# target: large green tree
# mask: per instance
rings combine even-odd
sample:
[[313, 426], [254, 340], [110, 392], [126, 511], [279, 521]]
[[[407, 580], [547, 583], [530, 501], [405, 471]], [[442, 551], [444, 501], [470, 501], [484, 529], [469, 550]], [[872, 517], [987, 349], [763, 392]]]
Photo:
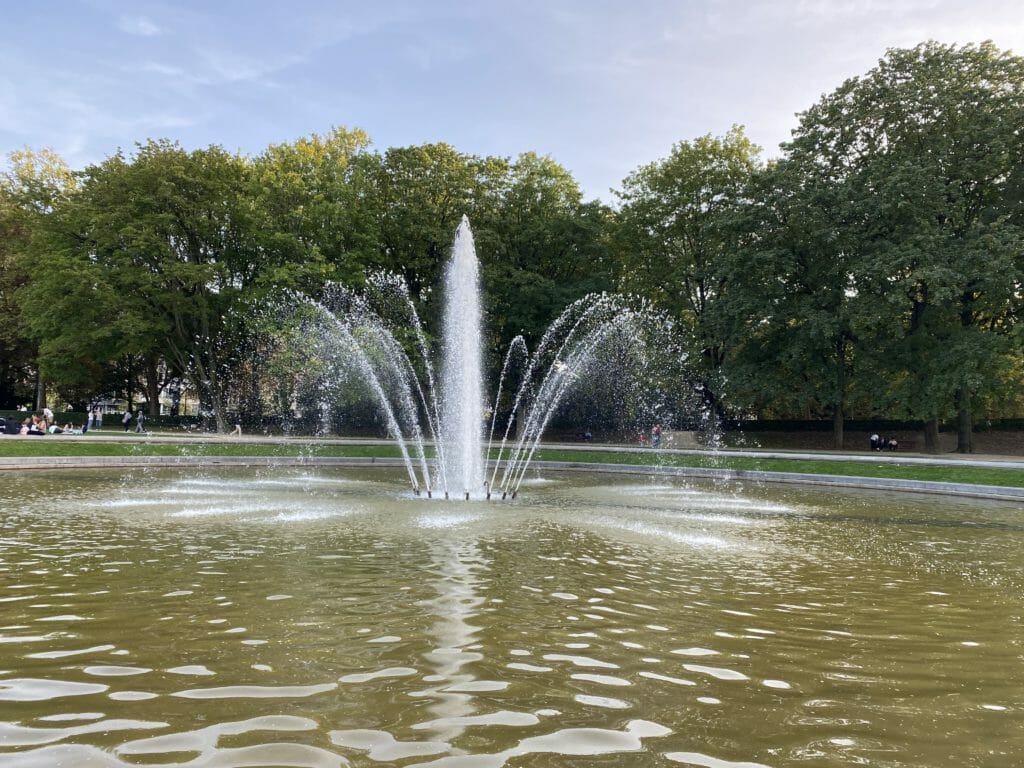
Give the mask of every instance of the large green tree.
[[723, 137], [703, 136], [693, 141], [676, 143], [668, 157], [642, 167], [624, 179], [616, 238], [623, 289], [639, 294], [675, 317], [693, 371], [703, 379], [705, 395], [720, 414], [724, 410], [721, 368], [727, 354], [726, 335], [716, 318], [715, 307], [729, 289], [724, 266], [737, 247], [736, 230], [732, 222], [738, 205], [742, 202], [753, 173], [759, 168], [759, 148], [747, 138], [742, 128], [736, 126]]
[[487, 238], [480, 236], [492, 222], [508, 162], [498, 158], [483, 158], [458, 152], [448, 144], [427, 144], [389, 149], [382, 154], [362, 155], [355, 176], [367, 215], [371, 218], [369, 242], [375, 249], [363, 259], [370, 266], [402, 274], [416, 300], [426, 300], [441, 280], [443, 266], [450, 252], [454, 234], [463, 215], [469, 215], [481, 249]]
[[[32, 332], [18, 304], [18, 295], [30, 283], [41, 276], [43, 268], [39, 250], [38, 234], [48, 216], [75, 188], [75, 179], [70, 169], [60, 156], [48, 149], [37, 151], [27, 149], [13, 152], [8, 156], [8, 168], [0, 177], [0, 407], [11, 407], [30, 399], [29, 380], [34, 378], [36, 407], [41, 408], [46, 405], [46, 386], [40, 364], [38, 338]], [[69, 290], [75, 286], [65, 284], [64, 289]]]
[[972, 414], [980, 402], [997, 390], [1020, 350], [1014, 328], [1019, 313], [1024, 272], [1019, 187], [1015, 187], [1024, 157], [1024, 59], [999, 51], [990, 43], [958, 47], [927, 43], [908, 50], [891, 50], [866, 76], [850, 79], [803, 114], [787, 154], [833, 184], [842, 200], [833, 224], [842, 240], [854, 243], [857, 254], [850, 291], [874, 301], [876, 312], [870, 346], [861, 345], [875, 367], [877, 411], [921, 419], [927, 423], [926, 442], [935, 448], [938, 419], [957, 415], [960, 451], [971, 451]]
[[736, 213], [737, 246], [723, 261], [722, 272], [731, 289], [715, 307], [720, 327], [726, 330], [733, 353], [727, 368], [734, 399], [759, 413], [768, 412], [777, 417], [831, 417], [833, 424], [834, 447], [843, 448], [844, 426], [862, 320], [874, 313], [874, 304], [850, 290], [857, 252], [834, 224], [845, 215], [832, 182], [794, 159], [772, 164], [753, 179], [748, 200]]
[[40, 278], [27, 286], [24, 305], [36, 332], [55, 361], [73, 348], [108, 349], [108, 358], [135, 354], [147, 362], [162, 354], [170, 365], [186, 372], [221, 431], [227, 428], [229, 403], [251, 341], [247, 320], [250, 308], [260, 304], [276, 285], [288, 283], [288, 253], [265, 247], [259, 228], [265, 217], [251, 196], [251, 163], [216, 146], [189, 152], [172, 143], [153, 141], [141, 146], [130, 160], [120, 153], [83, 171], [80, 190], [48, 218], [45, 240], [47, 258]]

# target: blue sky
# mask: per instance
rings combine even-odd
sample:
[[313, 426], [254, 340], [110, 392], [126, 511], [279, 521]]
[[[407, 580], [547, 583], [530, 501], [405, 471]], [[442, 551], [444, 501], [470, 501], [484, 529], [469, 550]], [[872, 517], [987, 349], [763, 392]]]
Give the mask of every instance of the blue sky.
[[11, 3], [5, 8], [0, 51], [0, 152], [51, 146], [77, 168], [149, 138], [170, 138], [189, 148], [215, 144], [254, 155], [271, 144], [340, 126], [365, 128], [377, 149], [444, 140], [465, 153], [513, 156], [527, 150], [549, 155], [572, 172], [588, 196], [614, 201], [610, 192], [634, 168], [667, 155], [673, 143], [709, 133], [719, 135], [740, 123], [770, 157], [796, 124], [796, 115], [848, 77], [868, 71], [890, 46], [910, 46], [929, 38], [955, 44], [992, 39], [998, 46], [1024, 55], [1024, 17], [1018, 0], [685, 0], [409, 1], [344, 2], [310, 1], [109, 2], [104, 0]]

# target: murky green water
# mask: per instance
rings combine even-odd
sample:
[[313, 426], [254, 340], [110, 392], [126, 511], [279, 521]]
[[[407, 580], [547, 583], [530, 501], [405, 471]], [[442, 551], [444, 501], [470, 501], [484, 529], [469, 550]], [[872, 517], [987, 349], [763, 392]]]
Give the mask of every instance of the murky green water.
[[398, 474], [350, 470], [133, 473], [53, 473], [4, 478], [0, 540], [0, 766], [251, 766], [424, 765], [464, 768], [548, 766], [1010, 766], [1024, 763], [1024, 513], [1009, 507], [873, 494], [825, 497], [807, 492], [553, 476], [533, 483], [514, 504], [430, 501], [409, 497]]

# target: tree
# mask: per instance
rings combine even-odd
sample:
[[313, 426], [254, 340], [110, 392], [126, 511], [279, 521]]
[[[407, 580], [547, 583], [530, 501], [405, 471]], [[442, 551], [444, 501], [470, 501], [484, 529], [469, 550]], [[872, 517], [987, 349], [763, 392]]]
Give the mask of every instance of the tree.
[[991, 43], [955, 47], [926, 42], [910, 50], [892, 50], [865, 76], [849, 80], [803, 114], [787, 153], [835, 185], [844, 199], [843, 214], [832, 223], [861, 252], [850, 291], [872, 299], [877, 307], [872, 342], [879, 380], [885, 383], [875, 395], [880, 407], [926, 421], [926, 443], [935, 448], [939, 419], [957, 414], [959, 451], [971, 451], [972, 409], [1000, 386], [1001, 378], [1020, 354], [1019, 338], [1014, 332], [1024, 274], [1019, 188], [1013, 189], [1024, 157], [1024, 140], [1019, 127], [1024, 119], [1024, 59], [997, 50]]
[[265, 276], [277, 288], [295, 288], [315, 296], [326, 279], [350, 284], [359, 283], [374, 252], [376, 226], [365, 195], [365, 183], [358, 177], [366, 168], [361, 159], [370, 143], [364, 131], [336, 128], [324, 136], [314, 135], [288, 143], [272, 145], [254, 160], [250, 182], [252, 207], [257, 211], [257, 247], [287, 267], [283, 272]]
[[[188, 152], [171, 143], [151, 141], [140, 146], [130, 162], [121, 153], [83, 171], [80, 191], [50, 215], [46, 229], [47, 263], [42, 277], [27, 287], [25, 305], [36, 333], [54, 357], [80, 345], [92, 350], [108, 349], [108, 355], [166, 355], [170, 365], [187, 372], [222, 432], [228, 428], [227, 408], [248, 336], [248, 312], [264, 298], [271, 284], [281, 281], [288, 262], [277, 252], [258, 247], [257, 224], [263, 218], [249, 192], [250, 161], [216, 147]], [[58, 274], [78, 288], [65, 292], [55, 279]]]
[[857, 254], [851, 244], [842, 240], [834, 221], [843, 219], [842, 204], [832, 183], [797, 160], [788, 159], [769, 167], [754, 177], [747, 203], [737, 211], [738, 247], [723, 260], [723, 274], [731, 289], [715, 307], [720, 327], [727, 328], [733, 354], [727, 369], [734, 397], [761, 410], [767, 407], [784, 416], [799, 414], [808, 419], [820, 409], [832, 418], [834, 447], [843, 448], [845, 418], [861, 318], [872, 313], [872, 305], [850, 290]]
[[488, 239], [481, 236], [492, 219], [507, 165], [504, 160], [464, 155], [445, 143], [388, 149], [383, 155], [365, 155], [359, 159], [358, 181], [365, 185], [366, 209], [374, 221], [373, 234], [366, 240], [375, 243], [375, 252], [363, 259], [368, 265], [403, 275], [415, 300], [424, 300], [440, 282], [443, 266], [450, 252], [454, 234], [463, 215], [468, 215], [473, 223], [479, 251]]
[[611, 290], [615, 286], [608, 246], [611, 212], [599, 202], [584, 202], [578, 184], [568, 171], [550, 158], [524, 152], [509, 168], [506, 185], [491, 231], [485, 233], [484, 280], [488, 297], [488, 311], [496, 350], [503, 350], [514, 336], [522, 334], [532, 347], [548, 326], [567, 305], [589, 293]]
[[667, 158], [642, 167], [624, 179], [615, 243], [621, 260], [621, 288], [645, 296], [676, 319], [694, 371], [701, 376], [708, 401], [720, 413], [724, 410], [720, 369], [727, 355], [724, 335], [711, 310], [729, 288], [722, 264], [736, 246], [735, 232], [729, 221], [742, 199], [752, 174], [759, 166], [759, 148], [750, 141], [740, 127], [735, 127], [723, 138], [708, 136], [676, 144]]
[[33, 151], [26, 148], [8, 155], [9, 170], [0, 176], [0, 406], [10, 407], [27, 399], [27, 385], [30, 377], [35, 379], [35, 401], [38, 408], [46, 406], [46, 389], [38, 358], [38, 346], [18, 306], [18, 294], [39, 271], [36, 240], [41, 224], [52, 209], [73, 191], [76, 182], [66, 163], [52, 150]]

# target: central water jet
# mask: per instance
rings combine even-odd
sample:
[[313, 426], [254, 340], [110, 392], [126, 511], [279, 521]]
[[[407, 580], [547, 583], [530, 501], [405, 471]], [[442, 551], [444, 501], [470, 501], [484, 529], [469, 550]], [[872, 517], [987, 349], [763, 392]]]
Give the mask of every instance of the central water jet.
[[446, 270], [444, 292], [445, 302], [441, 383], [441, 420], [439, 437], [446, 460], [443, 464], [444, 487], [467, 494], [482, 491], [484, 481], [483, 433], [484, 405], [481, 329], [482, 325], [481, 296], [478, 262], [468, 218], [463, 216], [455, 237], [451, 259]]

